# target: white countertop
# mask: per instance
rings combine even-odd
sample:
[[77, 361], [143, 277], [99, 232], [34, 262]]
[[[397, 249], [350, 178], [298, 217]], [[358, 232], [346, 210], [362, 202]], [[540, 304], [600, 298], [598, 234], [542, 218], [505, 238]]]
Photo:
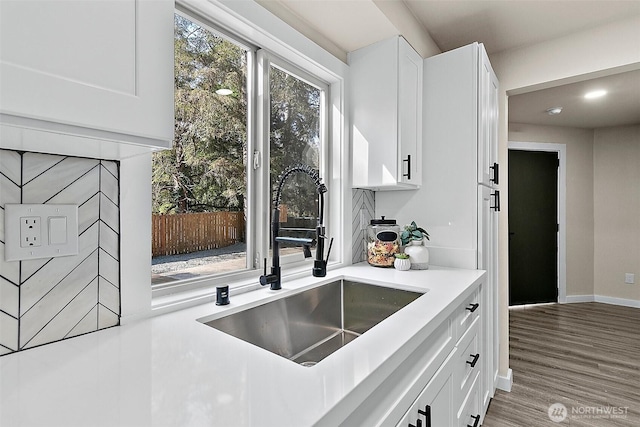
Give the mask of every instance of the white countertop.
[[[231, 297], [231, 304], [223, 307], [205, 304], [1, 357], [0, 362], [0, 427], [47, 426], [81, 427], [151, 426], [261, 426], [270, 427], [331, 425], [325, 415], [330, 413], [332, 422], [345, 417], [381, 383], [400, 358], [390, 356], [407, 355], [413, 350], [417, 335], [425, 338], [482, 277], [484, 271], [435, 268], [428, 270], [403, 272], [360, 264], [328, 272], [325, 278], [306, 278], [283, 283], [283, 290], [271, 291], [267, 288]], [[222, 316], [336, 278], [344, 278], [414, 290], [429, 290], [426, 294], [313, 367], [304, 367], [200, 323], [197, 319], [218, 313]]]

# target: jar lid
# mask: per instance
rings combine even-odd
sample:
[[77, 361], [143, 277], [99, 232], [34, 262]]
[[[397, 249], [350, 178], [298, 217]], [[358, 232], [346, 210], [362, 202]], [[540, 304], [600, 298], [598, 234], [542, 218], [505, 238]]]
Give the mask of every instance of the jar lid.
[[370, 225], [395, 225], [397, 224], [395, 219], [385, 219], [385, 216], [381, 216], [381, 219], [371, 219], [370, 221]]

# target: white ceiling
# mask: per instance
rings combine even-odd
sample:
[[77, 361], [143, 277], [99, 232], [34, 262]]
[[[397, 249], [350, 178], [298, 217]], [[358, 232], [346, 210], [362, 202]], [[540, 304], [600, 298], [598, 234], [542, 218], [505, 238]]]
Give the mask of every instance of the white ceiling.
[[[422, 0], [256, 0], [292, 26], [341, 59], [346, 58], [346, 53], [388, 37], [409, 31], [407, 27], [398, 28], [398, 16], [391, 16], [389, 10], [399, 13], [398, 8], [408, 10], [415, 20], [418, 28], [433, 39], [442, 52], [477, 41], [484, 43], [489, 55], [506, 50], [519, 48], [640, 15], [640, 0], [600, 0], [596, 1], [576, 0], [446, 0], [442, 1]], [[640, 123], [640, 72], [632, 72], [607, 77], [601, 80], [575, 83], [514, 96], [509, 98], [509, 120], [515, 122], [591, 128], [624, 124]], [[581, 99], [582, 92], [590, 86], [606, 86], [610, 88], [607, 97], [596, 102], [586, 103]], [[551, 117], [546, 114], [545, 109], [558, 105], [565, 107], [561, 115]], [[388, 7], [389, 2], [394, 2], [395, 9]]]
[[442, 1], [420, 0], [403, 0], [418, 19], [423, 24], [442, 51], [450, 50], [476, 41], [484, 43], [489, 54], [533, 44], [545, 41], [628, 17], [633, 14], [640, 15], [640, 1], [632, 0], [619, 1], [615, 0], [586, 1], [582, 0], [531, 0], [473, 1], [454, 0]]
[[[640, 124], [640, 70], [636, 70], [604, 77], [560, 86], [509, 97], [509, 122], [557, 126], [567, 126], [581, 128], [594, 128]], [[601, 98], [588, 100], [584, 98], [584, 94], [593, 90], [607, 90], [606, 95]], [[563, 107], [561, 115], [549, 115], [546, 110], [555, 107]]]

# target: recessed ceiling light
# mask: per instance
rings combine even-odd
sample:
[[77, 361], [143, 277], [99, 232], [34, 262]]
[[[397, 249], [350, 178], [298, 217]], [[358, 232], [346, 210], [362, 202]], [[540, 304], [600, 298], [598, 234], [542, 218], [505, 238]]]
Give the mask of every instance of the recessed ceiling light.
[[547, 114], [550, 115], [557, 115], [561, 113], [563, 108], [564, 107], [554, 107], [546, 110]]
[[216, 90], [215, 93], [222, 96], [227, 96], [232, 94], [233, 92], [231, 89], [223, 88]]
[[586, 93], [584, 96], [585, 99], [593, 99], [601, 97], [607, 94], [607, 91], [605, 90], [597, 90]]

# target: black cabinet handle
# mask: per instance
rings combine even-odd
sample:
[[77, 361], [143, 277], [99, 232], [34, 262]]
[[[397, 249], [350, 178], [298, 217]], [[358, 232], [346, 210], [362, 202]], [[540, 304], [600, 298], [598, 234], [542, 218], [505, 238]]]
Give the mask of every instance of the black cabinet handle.
[[466, 307], [465, 310], [467, 310], [471, 312], [471, 313], [475, 312], [478, 308], [479, 307], [479, 303], [473, 303]]
[[403, 173], [404, 178], [405, 177], [407, 177], [408, 180], [411, 180], [411, 155], [407, 155], [407, 159], [406, 159], [402, 161], [403, 163], [406, 162], [407, 164], [407, 173]]
[[474, 419], [474, 421], [473, 425], [467, 425], [467, 427], [477, 427], [479, 424], [480, 419], [480, 415], [475, 415], [477, 416], [472, 416], [470, 417]]
[[416, 422], [416, 425], [411, 425], [413, 424], [409, 423], [408, 427], [423, 427], [422, 424], [422, 420], [418, 419]]
[[489, 169], [493, 170], [493, 177], [489, 180], [492, 181], [495, 185], [499, 184], [499, 164], [494, 162], [493, 165]]
[[473, 358], [472, 361], [466, 361], [466, 363], [470, 365], [471, 368], [475, 367], [475, 364], [476, 366], [478, 359], [479, 361], [480, 354], [474, 354], [476, 355], [471, 354], [470, 356]]
[[497, 212], [501, 210], [500, 205], [500, 194], [499, 190], [495, 190], [491, 195], [493, 198], [494, 196], [494, 205], [492, 206], [490, 206], [490, 208]]
[[425, 427], [431, 427], [431, 407], [428, 405], [426, 405], [424, 411], [418, 409], [418, 413], [419, 415], [423, 415], [425, 418], [426, 423]]

